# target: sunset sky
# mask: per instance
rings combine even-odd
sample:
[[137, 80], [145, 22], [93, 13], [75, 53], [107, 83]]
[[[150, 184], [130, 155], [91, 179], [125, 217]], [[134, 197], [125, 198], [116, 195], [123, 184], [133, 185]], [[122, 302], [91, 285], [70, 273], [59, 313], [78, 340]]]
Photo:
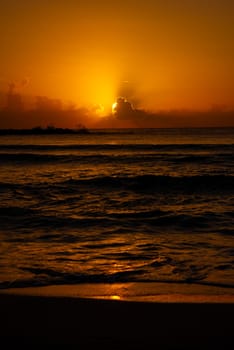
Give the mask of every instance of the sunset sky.
[[234, 108], [234, 0], [146, 0], [142, 1], [124, 0], [113, 1], [105, 0], [88, 0], [84, 1], [72, 0], [1, 0], [0, 14], [1, 47], [0, 62], [0, 91], [8, 90], [11, 81], [23, 95], [44, 96], [60, 99], [68, 103], [70, 101], [77, 105], [100, 109], [100, 113], [109, 113], [117, 95], [127, 97], [135, 107], [153, 111], [160, 109], [207, 109], [216, 104]]

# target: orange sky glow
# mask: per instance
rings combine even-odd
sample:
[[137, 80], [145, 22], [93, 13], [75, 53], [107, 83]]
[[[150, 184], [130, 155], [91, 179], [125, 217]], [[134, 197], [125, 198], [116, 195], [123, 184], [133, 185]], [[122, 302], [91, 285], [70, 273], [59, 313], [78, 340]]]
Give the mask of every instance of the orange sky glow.
[[[87, 108], [100, 119], [111, 113], [112, 106], [118, 96], [126, 97], [135, 108], [151, 112], [177, 110], [207, 110], [211, 108], [234, 109], [234, 2], [227, 0], [170, 0], [157, 1], [147, 0], [140, 2], [129, 0], [110, 1], [40, 0], [2, 0], [0, 14], [1, 48], [0, 63], [0, 108], [4, 107], [4, 96], [9, 90], [9, 84], [14, 83], [14, 89], [32, 103], [34, 96], [41, 96], [61, 100], [65, 106], [73, 105], [79, 108]], [[224, 123], [234, 125], [234, 116]]]

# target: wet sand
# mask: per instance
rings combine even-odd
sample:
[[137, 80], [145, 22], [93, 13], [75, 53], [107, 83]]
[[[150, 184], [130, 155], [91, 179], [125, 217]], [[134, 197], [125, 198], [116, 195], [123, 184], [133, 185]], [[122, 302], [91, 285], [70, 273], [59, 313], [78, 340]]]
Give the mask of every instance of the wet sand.
[[10, 289], [0, 291], [0, 308], [1, 312], [0, 341], [7, 348], [22, 346], [28, 348], [44, 347], [50, 345], [63, 345], [67, 348], [120, 349], [226, 349], [233, 348], [234, 342], [234, 296], [232, 288], [226, 292], [221, 288], [201, 286], [152, 284], [140, 283], [127, 283], [125, 284], [92, 284]]

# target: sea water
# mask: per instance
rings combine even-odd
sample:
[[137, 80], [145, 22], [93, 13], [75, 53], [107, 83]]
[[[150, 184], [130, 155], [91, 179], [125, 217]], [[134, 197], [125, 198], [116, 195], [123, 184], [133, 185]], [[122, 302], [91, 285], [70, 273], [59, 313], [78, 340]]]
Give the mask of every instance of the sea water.
[[136, 129], [90, 130], [90, 134], [60, 135], [16, 135], [0, 136], [0, 288], [60, 284], [140, 281], [215, 285], [227, 288], [234, 286], [234, 128], [189, 129]]

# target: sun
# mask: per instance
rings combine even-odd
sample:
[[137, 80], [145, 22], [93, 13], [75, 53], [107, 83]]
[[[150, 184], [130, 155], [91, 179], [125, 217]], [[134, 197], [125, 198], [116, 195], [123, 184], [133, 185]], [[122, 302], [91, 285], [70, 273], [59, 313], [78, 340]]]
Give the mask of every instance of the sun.
[[119, 103], [115, 102], [112, 104], [112, 114], [116, 113], [116, 109], [118, 104]]

